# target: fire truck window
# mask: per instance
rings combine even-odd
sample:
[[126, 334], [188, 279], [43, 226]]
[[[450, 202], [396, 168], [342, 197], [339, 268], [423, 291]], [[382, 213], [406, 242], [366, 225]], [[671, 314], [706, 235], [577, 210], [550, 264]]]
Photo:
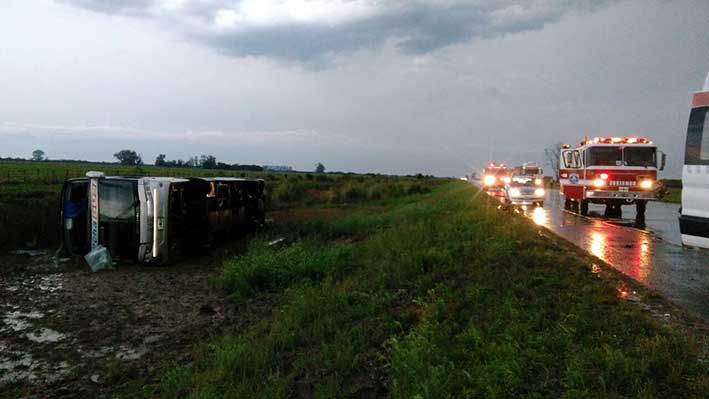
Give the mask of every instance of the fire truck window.
[[644, 167], [657, 165], [656, 156], [656, 148], [640, 147], [626, 147], [624, 150], [624, 157], [626, 165], [631, 166], [644, 166]]
[[578, 151], [573, 150], [575, 151], [568, 151], [564, 153], [564, 159], [565, 167], [574, 169], [579, 168], [581, 167], [581, 163], [579, 158]]
[[690, 165], [694, 164], [697, 165], [701, 164], [705, 165], [709, 165], [709, 123], [706, 123], [706, 116], [709, 111], [709, 107], [703, 107], [692, 110], [690, 117], [686, 141], [685, 164]]
[[622, 165], [622, 148], [620, 151], [618, 147], [612, 146], [614, 147], [593, 147], [587, 150], [587, 165], [592, 166], [618, 166]]

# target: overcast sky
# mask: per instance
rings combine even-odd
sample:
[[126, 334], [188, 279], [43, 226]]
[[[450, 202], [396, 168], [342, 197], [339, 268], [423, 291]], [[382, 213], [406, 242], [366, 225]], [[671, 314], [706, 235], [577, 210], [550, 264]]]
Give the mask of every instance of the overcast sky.
[[150, 164], [160, 152], [173, 159], [208, 153], [227, 163], [285, 164], [305, 171], [321, 161], [330, 170], [394, 173], [429, 173], [449, 176], [466, 174], [492, 160], [513, 164], [528, 161], [544, 162], [544, 148], [556, 142], [577, 142], [587, 135], [638, 135], [651, 137], [668, 156], [667, 177], [679, 177], [691, 94], [700, 89], [709, 67], [709, 1], [596, 1], [544, 0], [517, 2], [502, 0], [125, 0], [2, 0], [0, 10], [0, 156], [27, 157], [39, 147], [51, 158], [110, 160], [119, 149], [134, 148]]

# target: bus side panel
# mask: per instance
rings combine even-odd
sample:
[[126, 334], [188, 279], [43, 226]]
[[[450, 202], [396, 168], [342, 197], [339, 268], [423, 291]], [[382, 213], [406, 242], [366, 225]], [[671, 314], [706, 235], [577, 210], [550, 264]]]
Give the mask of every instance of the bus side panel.
[[709, 182], [709, 166], [705, 165], [685, 165], [683, 168], [682, 181], [683, 186], [682, 195], [682, 214], [702, 218], [709, 218]]

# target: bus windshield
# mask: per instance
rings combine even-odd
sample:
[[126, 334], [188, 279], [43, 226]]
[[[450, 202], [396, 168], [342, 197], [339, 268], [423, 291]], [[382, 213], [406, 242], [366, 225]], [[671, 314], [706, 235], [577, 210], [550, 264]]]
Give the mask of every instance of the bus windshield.
[[624, 152], [625, 165], [630, 166], [641, 166], [648, 167], [657, 165], [656, 156], [656, 148], [652, 147], [625, 147]]
[[709, 113], [709, 107], [702, 107], [700, 108], [695, 108], [691, 113], [688, 127], [686, 143], [685, 164], [690, 165], [709, 165], [709, 124], [705, 121], [707, 113]]
[[607, 147], [593, 147], [588, 149], [586, 153], [586, 165], [591, 166], [622, 166], [622, 147]]
[[106, 179], [99, 182], [99, 214], [102, 222], [134, 222], [136, 213], [136, 187], [133, 181], [123, 180], [110, 180]]

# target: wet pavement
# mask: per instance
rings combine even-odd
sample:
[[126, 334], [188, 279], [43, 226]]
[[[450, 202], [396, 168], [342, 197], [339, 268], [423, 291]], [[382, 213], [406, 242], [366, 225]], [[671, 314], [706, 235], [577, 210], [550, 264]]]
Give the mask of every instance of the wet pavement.
[[623, 219], [608, 219], [602, 217], [604, 207], [592, 204], [589, 208], [590, 217], [583, 217], [564, 210], [558, 190], [549, 190], [543, 208], [528, 209], [523, 211], [539, 225], [543, 225], [558, 235], [568, 240], [646, 286], [658, 292], [671, 301], [689, 311], [709, 323], [709, 251], [682, 247], [677, 218], [679, 206], [675, 204], [669, 204], [654, 202], [648, 204], [646, 214], [646, 226], [642, 228], [633, 227], [635, 215], [634, 206], [623, 206]]

